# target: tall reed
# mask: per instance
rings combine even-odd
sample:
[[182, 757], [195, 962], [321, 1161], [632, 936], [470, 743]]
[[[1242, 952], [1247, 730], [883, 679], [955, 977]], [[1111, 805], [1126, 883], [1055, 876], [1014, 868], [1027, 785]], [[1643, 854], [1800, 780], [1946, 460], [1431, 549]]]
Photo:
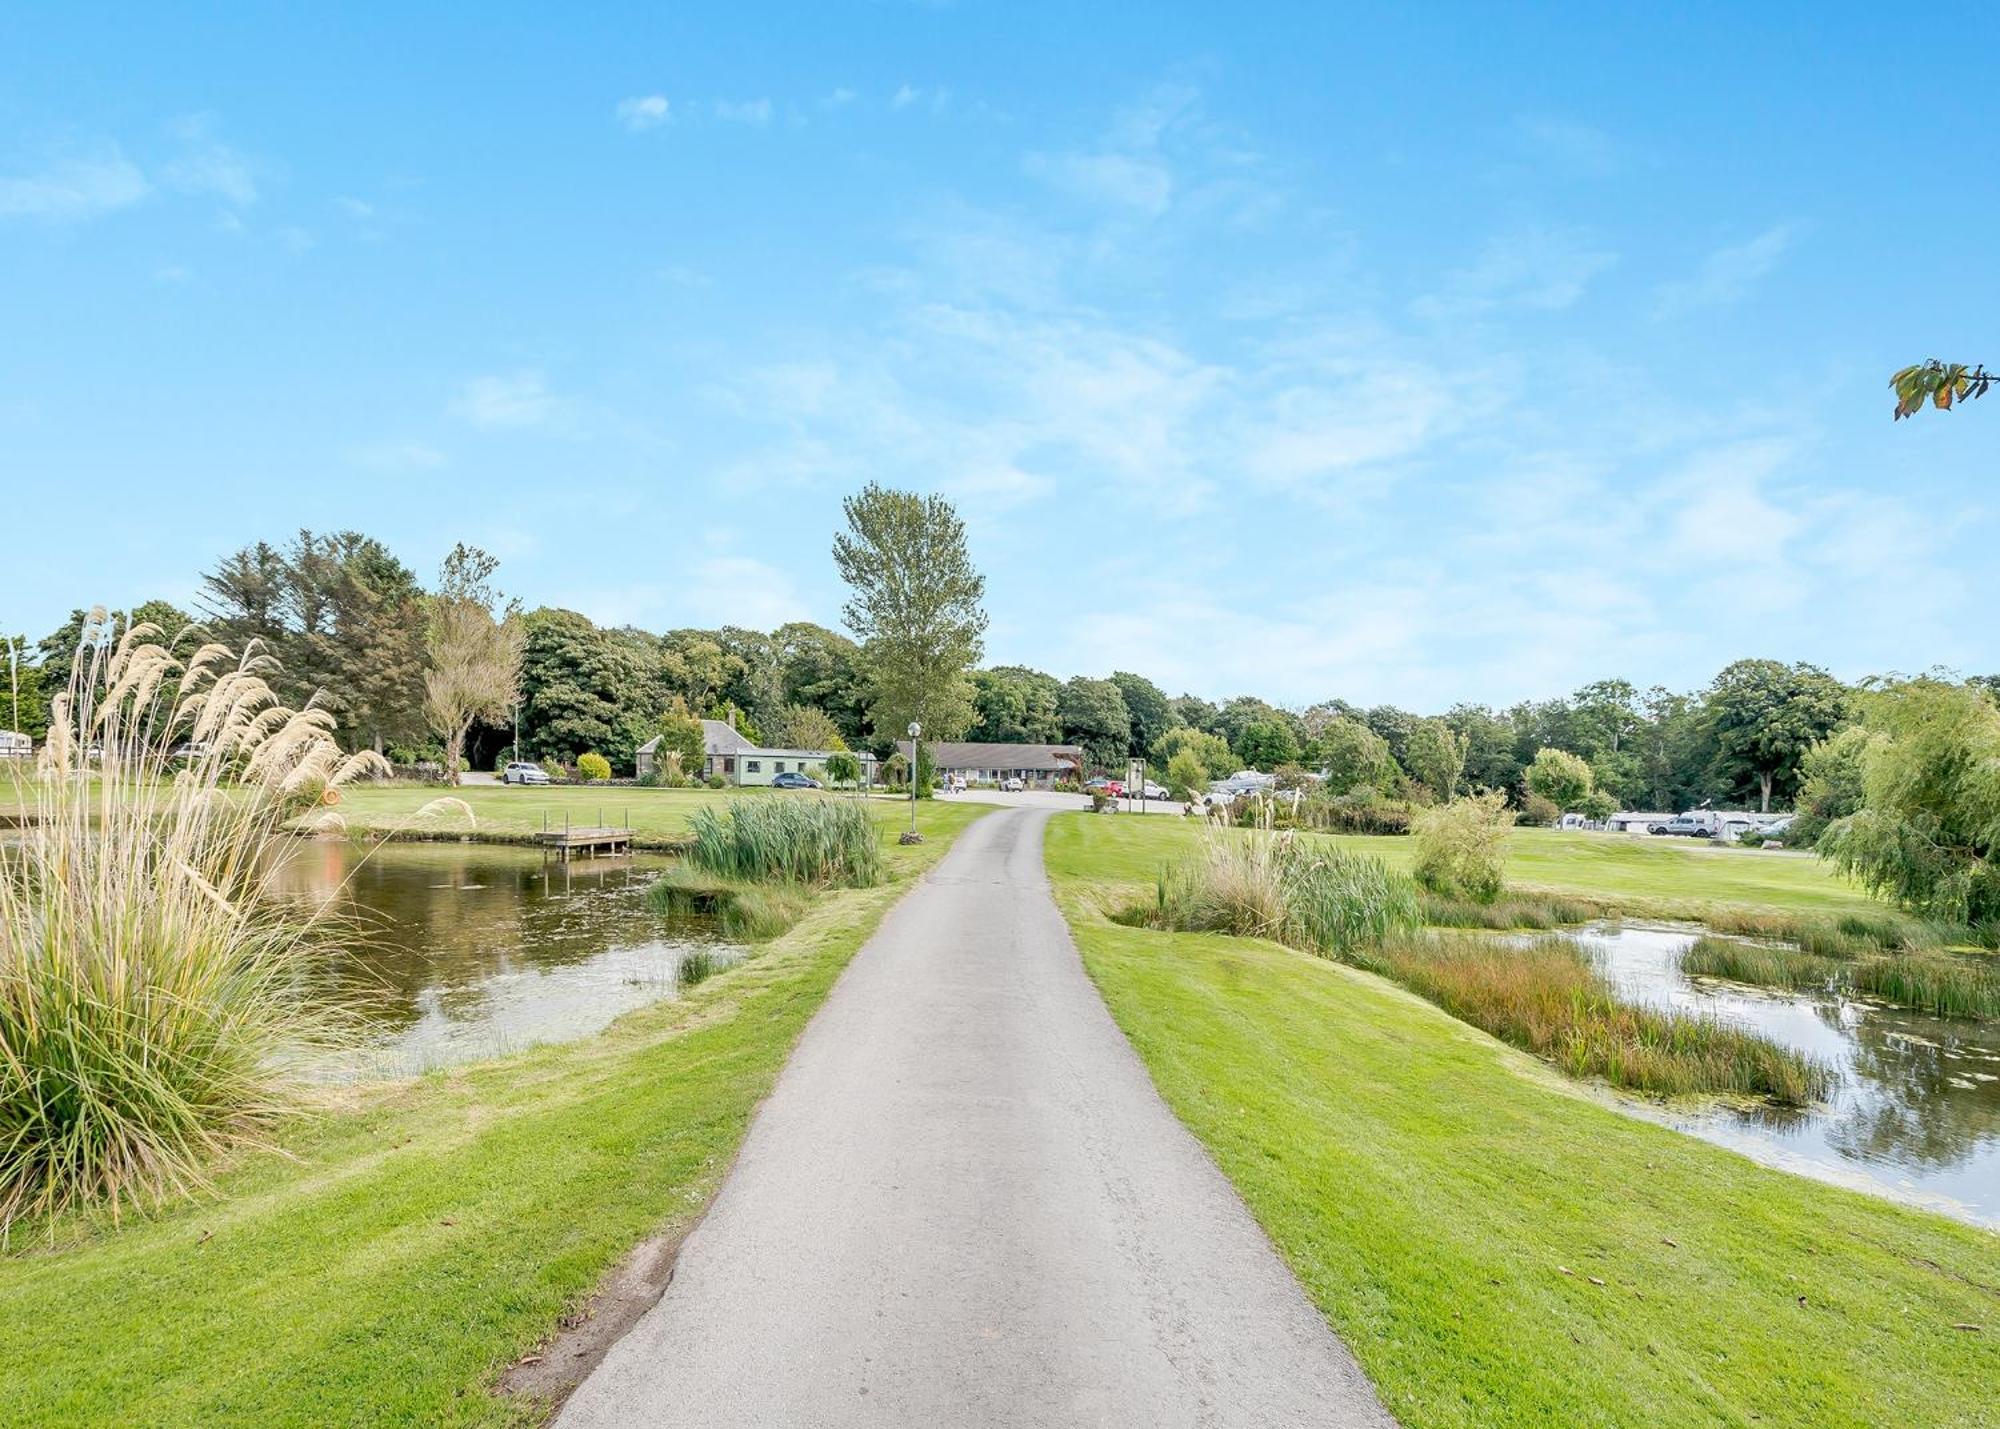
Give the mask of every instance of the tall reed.
[[323, 791], [382, 766], [375, 754], [341, 755], [324, 710], [283, 708], [261, 675], [269, 660], [206, 643], [182, 661], [143, 623], [109, 647], [102, 609], [93, 612], [67, 690], [54, 701], [52, 725], [32, 783], [32, 807], [18, 838], [0, 844], [0, 1237], [18, 1223], [101, 1201], [113, 1210], [202, 1188], [215, 1154], [262, 1139], [295, 1102], [296, 1087], [281, 1070], [287, 1054], [334, 1030], [305, 994], [298, 955], [323, 932], [314, 914], [268, 896], [282, 827]]
[[1320, 840], [1260, 828], [1242, 836], [1211, 823], [1198, 853], [1166, 869], [1158, 880], [1156, 906], [1147, 920], [1164, 927], [1268, 937], [1315, 953], [1341, 955], [1419, 922], [1416, 890], [1411, 880], [1372, 858], [1347, 852]]
[[1548, 936], [1523, 945], [1484, 938], [1431, 934], [1391, 941], [1377, 954], [1383, 971], [1453, 1015], [1523, 1049], [1551, 1059], [1573, 1075], [1601, 1077], [1615, 1086], [1662, 1095], [1731, 1091], [1793, 1105], [1807, 1104], [1825, 1091], [1828, 1074], [1820, 1065], [1767, 1039], [1709, 1018], [1624, 1003], [1574, 940]]
[[880, 878], [881, 862], [877, 832], [864, 807], [854, 801], [824, 797], [773, 796], [733, 800], [722, 812], [703, 807], [689, 821], [693, 840], [687, 856], [689, 865], [720, 878], [866, 886]]

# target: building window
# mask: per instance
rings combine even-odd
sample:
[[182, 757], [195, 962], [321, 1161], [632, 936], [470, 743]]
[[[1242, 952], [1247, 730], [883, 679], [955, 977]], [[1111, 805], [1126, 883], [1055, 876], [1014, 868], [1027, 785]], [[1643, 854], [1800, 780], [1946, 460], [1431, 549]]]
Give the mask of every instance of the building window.
[[752, 773], [757, 773], [761, 772], [761, 762], [757, 760], [747, 760], [745, 767], [747, 772]]
[[775, 773], [782, 773], [786, 772], [786, 766], [785, 761], [774, 761], [773, 769]]
[[733, 757], [725, 757], [722, 761], [723, 772], [733, 774], [735, 771], [735, 761]]

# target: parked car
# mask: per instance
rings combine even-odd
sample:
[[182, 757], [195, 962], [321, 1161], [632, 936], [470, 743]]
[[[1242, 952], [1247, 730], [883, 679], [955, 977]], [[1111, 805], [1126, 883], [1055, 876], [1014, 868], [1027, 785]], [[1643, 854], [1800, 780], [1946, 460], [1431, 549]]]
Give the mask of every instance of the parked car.
[[1165, 801], [1171, 798], [1170, 793], [1165, 787], [1150, 780], [1146, 780], [1134, 796], [1145, 799]]
[[784, 789], [818, 789], [822, 787], [820, 782], [802, 773], [789, 771], [775, 775], [771, 780], [770, 787]]
[[529, 785], [549, 785], [551, 781], [547, 773], [536, 763], [525, 761], [512, 761], [505, 765], [502, 774], [502, 782], [506, 784]]
[[1024, 784], [1022, 778], [1009, 776], [1001, 781], [1000, 788], [1002, 792], [1023, 792]]
[[956, 793], [964, 793], [967, 787], [966, 781], [962, 775], [953, 774], [947, 779], [945, 785], [947, 792]]

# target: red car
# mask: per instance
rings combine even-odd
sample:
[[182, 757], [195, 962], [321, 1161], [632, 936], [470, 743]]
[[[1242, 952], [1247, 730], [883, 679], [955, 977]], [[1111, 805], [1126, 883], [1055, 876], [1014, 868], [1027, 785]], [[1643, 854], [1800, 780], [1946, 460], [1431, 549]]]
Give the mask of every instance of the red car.
[[1123, 798], [1125, 793], [1122, 782], [1098, 776], [1088, 781], [1084, 786], [1086, 792], [1095, 791], [1100, 792], [1111, 798]]

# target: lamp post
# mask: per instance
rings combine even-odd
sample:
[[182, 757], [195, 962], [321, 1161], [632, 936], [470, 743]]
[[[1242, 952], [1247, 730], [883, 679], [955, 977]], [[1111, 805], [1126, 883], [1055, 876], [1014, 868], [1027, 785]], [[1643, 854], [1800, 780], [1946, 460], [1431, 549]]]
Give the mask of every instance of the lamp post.
[[10, 686], [12, 698], [12, 723], [10, 728], [17, 732], [20, 730], [18, 692], [18, 650], [17, 645], [18, 637], [9, 637], [7, 648], [10, 665]]
[[916, 835], [918, 760], [918, 742], [921, 732], [921, 724], [914, 720], [907, 727], [912, 746], [910, 764], [910, 834]]

